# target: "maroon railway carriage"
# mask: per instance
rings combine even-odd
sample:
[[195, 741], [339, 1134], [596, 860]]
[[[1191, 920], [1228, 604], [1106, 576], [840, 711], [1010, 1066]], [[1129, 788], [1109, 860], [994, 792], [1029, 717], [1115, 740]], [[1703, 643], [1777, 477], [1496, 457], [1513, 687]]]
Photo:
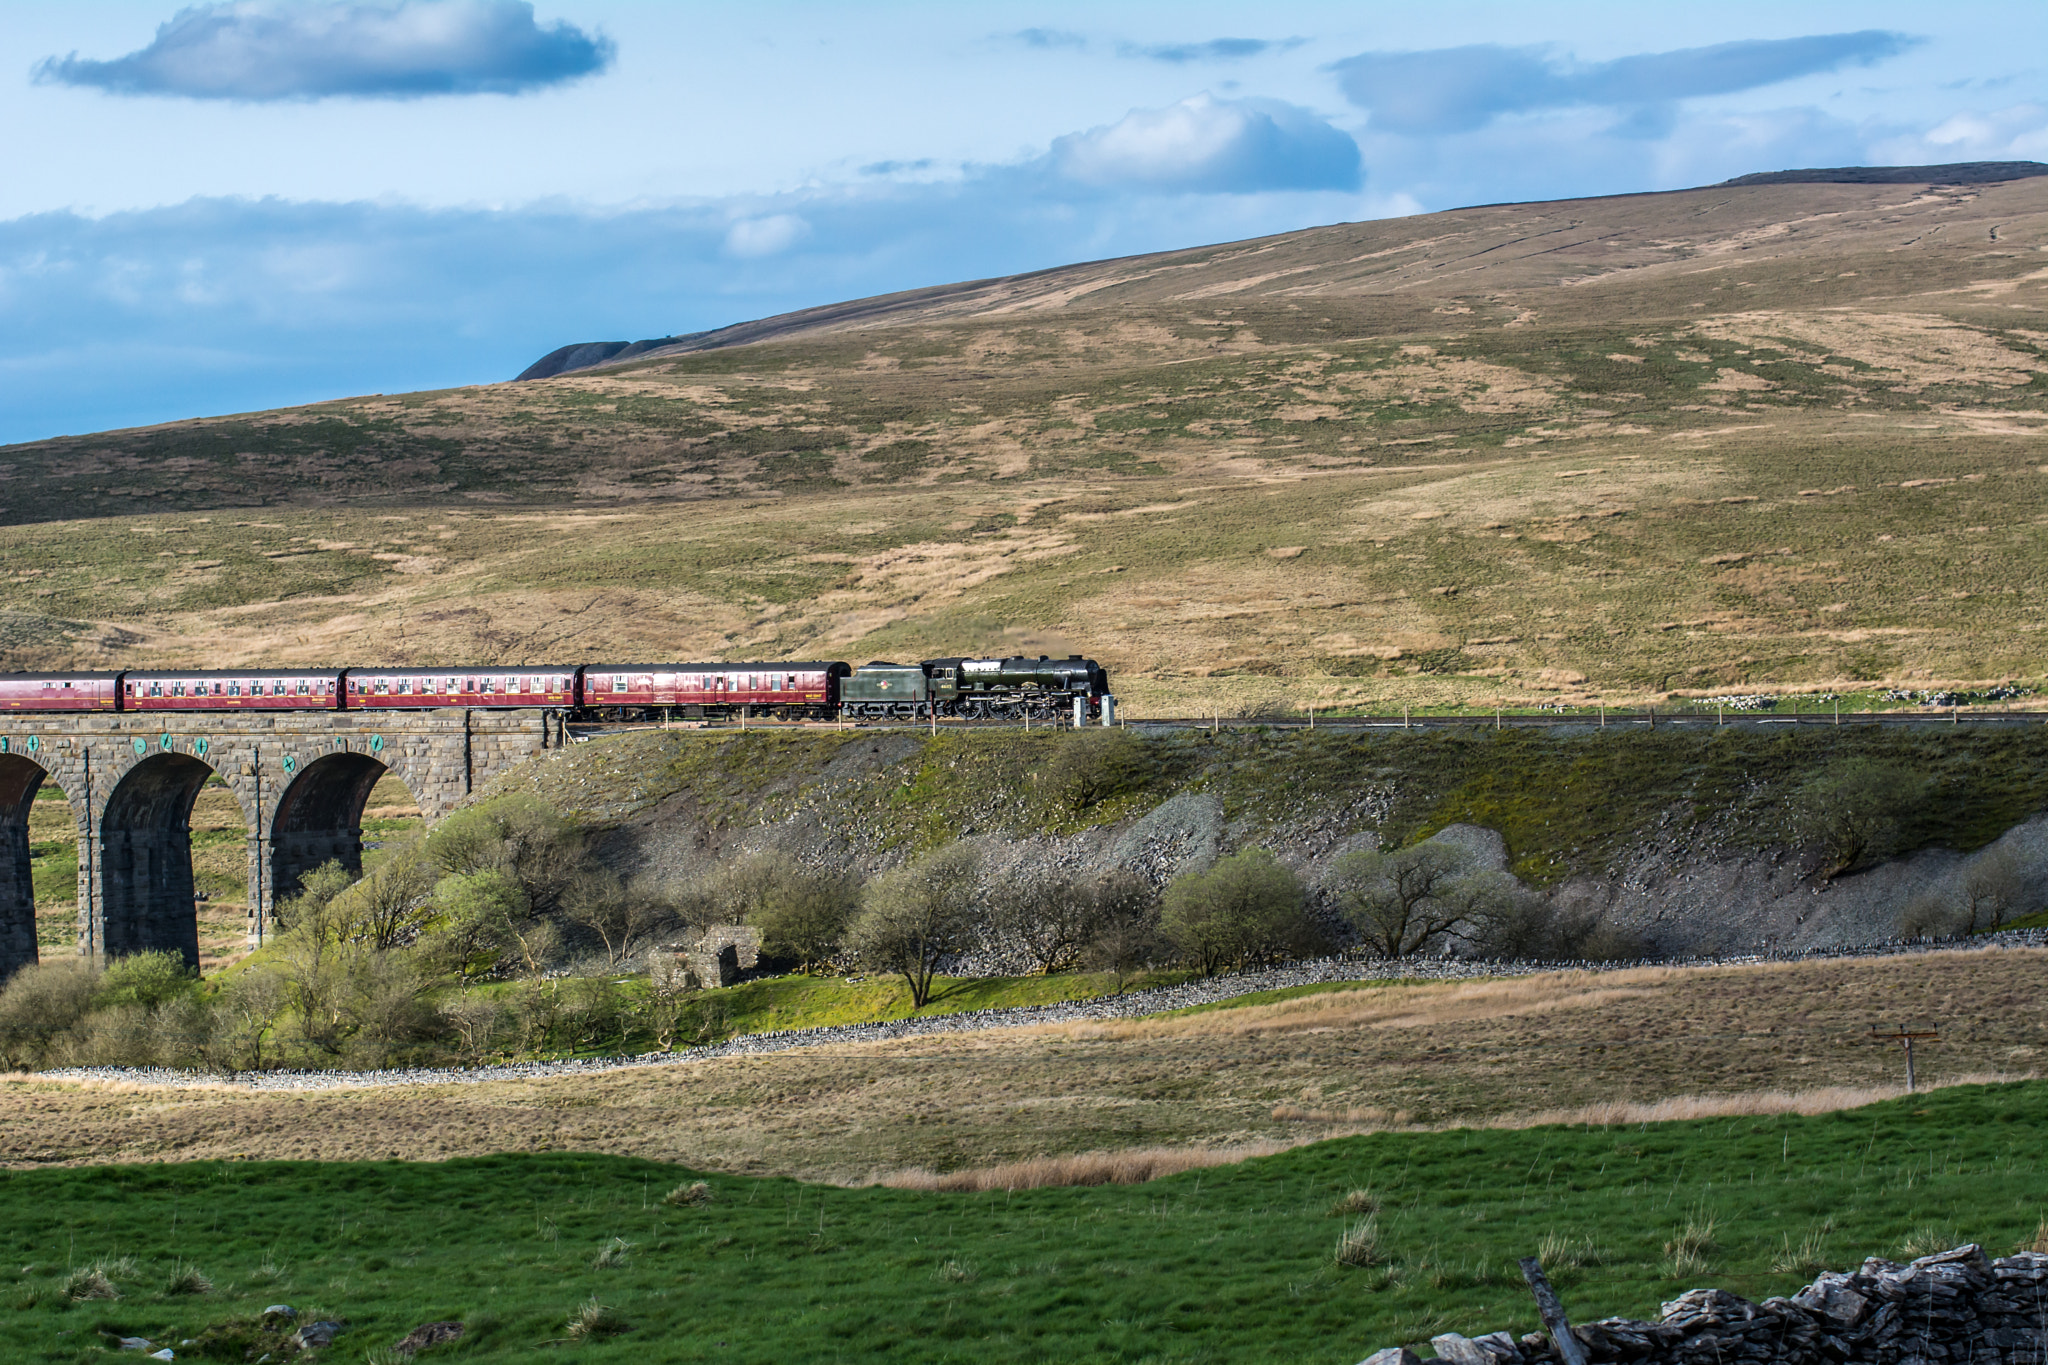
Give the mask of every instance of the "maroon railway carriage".
[[340, 670], [252, 668], [236, 670], [168, 670], [130, 671], [121, 676], [121, 710], [130, 711], [336, 710], [342, 707]]
[[484, 667], [351, 669], [346, 672], [346, 708], [351, 710], [410, 709], [445, 707], [483, 708], [568, 707], [575, 705], [576, 665], [527, 664]]
[[837, 705], [839, 680], [851, 671], [845, 662], [802, 661], [746, 663], [592, 664], [584, 666], [581, 703], [587, 709], [622, 718], [659, 714], [699, 717], [741, 715], [786, 718], [831, 718]]
[[39, 711], [86, 712], [119, 710], [119, 673], [112, 672], [75, 672], [43, 674], [0, 674], [0, 712]]

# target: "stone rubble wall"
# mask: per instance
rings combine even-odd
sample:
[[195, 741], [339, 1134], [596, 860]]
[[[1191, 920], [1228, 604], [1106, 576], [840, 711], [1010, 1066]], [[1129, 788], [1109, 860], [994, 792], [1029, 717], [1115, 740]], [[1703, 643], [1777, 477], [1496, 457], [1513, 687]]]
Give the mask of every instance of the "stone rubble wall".
[[691, 990], [734, 985], [759, 966], [760, 930], [740, 924], [707, 925], [694, 939], [657, 946], [648, 952], [650, 976], [658, 990]]
[[[1796, 1295], [1752, 1303], [1720, 1289], [1695, 1289], [1663, 1305], [1655, 1322], [1611, 1318], [1572, 1327], [1588, 1365], [1933, 1365], [2044, 1365], [2048, 1360], [2048, 1254], [2029, 1251], [1991, 1261], [1972, 1243], [1902, 1265], [1872, 1257], [1856, 1271], [1824, 1274]], [[1497, 1332], [1472, 1339], [1451, 1332], [1431, 1339], [1436, 1357], [1448, 1365], [1564, 1365], [1547, 1335]], [[1361, 1365], [1418, 1365], [1417, 1357], [1403, 1346], [1376, 1351]]]

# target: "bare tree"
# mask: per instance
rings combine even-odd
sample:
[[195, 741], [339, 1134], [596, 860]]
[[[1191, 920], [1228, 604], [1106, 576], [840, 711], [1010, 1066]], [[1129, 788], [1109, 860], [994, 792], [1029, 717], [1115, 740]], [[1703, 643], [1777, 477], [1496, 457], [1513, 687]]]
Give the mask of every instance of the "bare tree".
[[212, 1066], [231, 1075], [246, 1070], [261, 1070], [265, 1063], [265, 1046], [286, 1003], [285, 985], [274, 972], [256, 969], [238, 972], [220, 989], [213, 1002], [215, 1020], [205, 1060]]
[[1901, 931], [1917, 937], [1959, 937], [1995, 930], [2031, 912], [2040, 896], [2028, 883], [2024, 861], [2010, 846], [1996, 845], [1978, 854], [1955, 881], [1914, 896], [1900, 916]]
[[1324, 883], [1340, 911], [1359, 933], [1364, 946], [1376, 955], [1391, 958], [1411, 955], [1436, 943], [1456, 929], [1496, 888], [1476, 881], [1468, 853], [1446, 844], [1426, 843], [1395, 851], [1357, 850], [1336, 860]]
[[757, 928], [762, 935], [761, 952], [773, 958], [797, 961], [806, 973], [836, 957], [860, 901], [860, 881], [852, 875], [789, 869], [751, 911], [746, 922]]
[[864, 890], [861, 909], [848, 934], [849, 944], [864, 962], [902, 975], [911, 990], [914, 1009], [928, 1004], [940, 961], [971, 946], [975, 936], [974, 903], [980, 856], [970, 847], [956, 843], [873, 879]]
[[1999, 844], [1981, 852], [1971, 863], [1963, 877], [1957, 898], [1967, 917], [1967, 932], [1983, 932], [1999, 929], [2012, 920], [2026, 915], [2033, 907], [2034, 894], [2028, 883], [2022, 858], [2009, 845]]
[[608, 966], [615, 967], [674, 918], [656, 897], [606, 871], [589, 871], [578, 877], [562, 894], [562, 905], [568, 920], [595, 935], [604, 946]]
[[1119, 868], [1103, 878], [1094, 889], [1096, 912], [1091, 936], [1085, 947], [1085, 961], [1113, 976], [1116, 993], [1121, 993], [1131, 975], [1152, 961], [1161, 948], [1159, 896], [1150, 883], [1136, 873]]
[[416, 846], [401, 850], [370, 874], [334, 898], [338, 933], [346, 939], [382, 952], [414, 940], [424, 923], [438, 877], [435, 865]]
[[506, 1018], [507, 1011], [501, 1002], [488, 995], [463, 995], [442, 1008], [442, 1016], [456, 1035], [464, 1060], [473, 1065], [478, 1064], [489, 1051]]
[[992, 928], [1002, 937], [1022, 949], [1043, 975], [1067, 970], [1074, 966], [1095, 933], [1101, 910], [1096, 884], [1040, 863], [1027, 862], [1010, 868], [989, 896], [989, 920]]

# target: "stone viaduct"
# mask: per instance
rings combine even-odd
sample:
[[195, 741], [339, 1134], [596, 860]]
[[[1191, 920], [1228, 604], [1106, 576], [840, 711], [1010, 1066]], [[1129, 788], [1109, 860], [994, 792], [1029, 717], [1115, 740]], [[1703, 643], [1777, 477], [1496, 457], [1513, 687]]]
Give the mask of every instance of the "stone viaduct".
[[173, 950], [198, 967], [198, 936], [190, 846], [190, 813], [201, 788], [217, 773], [236, 797], [247, 826], [250, 942], [259, 945], [275, 923], [275, 902], [295, 890], [302, 874], [333, 858], [360, 870], [362, 816], [369, 793], [387, 771], [404, 783], [429, 822], [446, 814], [497, 773], [564, 740], [562, 717], [556, 710], [445, 710], [415, 712], [228, 714], [19, 714], [0, 717], [0, 982], [37, 957], [28, 819], [37, 791], [48, 781], [65, 795], [78, 838], [78, 954], [108, 958], [149, 950]]

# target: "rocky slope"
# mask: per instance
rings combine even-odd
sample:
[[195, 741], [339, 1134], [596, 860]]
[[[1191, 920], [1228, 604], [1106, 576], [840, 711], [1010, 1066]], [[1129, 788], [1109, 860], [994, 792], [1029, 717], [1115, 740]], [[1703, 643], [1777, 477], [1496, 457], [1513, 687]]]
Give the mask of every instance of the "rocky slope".
[[[1655, 954], [1730, 953], [1853, 945], [1892, 939], [1916, 898], [1960, 895], [1974, 872], [1997, 864], [2038, 899], [2048, 870], [2048, 727], [1999, 731], [1943, 726], [1905, 733], [1848, 728], [1822, 736], [1745, 732], [1644, 735], [1261, 733], [1074, 734], [853, 732], [716, 736], [645, 730], [577, 745], [523, 767], [492, 790], [528, 792], [600, 831], [619, 869], [675, 890], [703, 880], [728, 861], [762, 853], [812, 866], [878, 870], [952, 838], [980, 842], [995, 877], [1032, 864], [1088, 871], [1133, 866], [1158, 883], [1250, 844], [1267, 847], [1315, 885], [1348, 850], [1442, 838], [1636, 937]], [[1863, 810], [1875, 840], [1846, 869], [1817, 810], [1867, 780], [1898, 783], [1896, 804]]]

